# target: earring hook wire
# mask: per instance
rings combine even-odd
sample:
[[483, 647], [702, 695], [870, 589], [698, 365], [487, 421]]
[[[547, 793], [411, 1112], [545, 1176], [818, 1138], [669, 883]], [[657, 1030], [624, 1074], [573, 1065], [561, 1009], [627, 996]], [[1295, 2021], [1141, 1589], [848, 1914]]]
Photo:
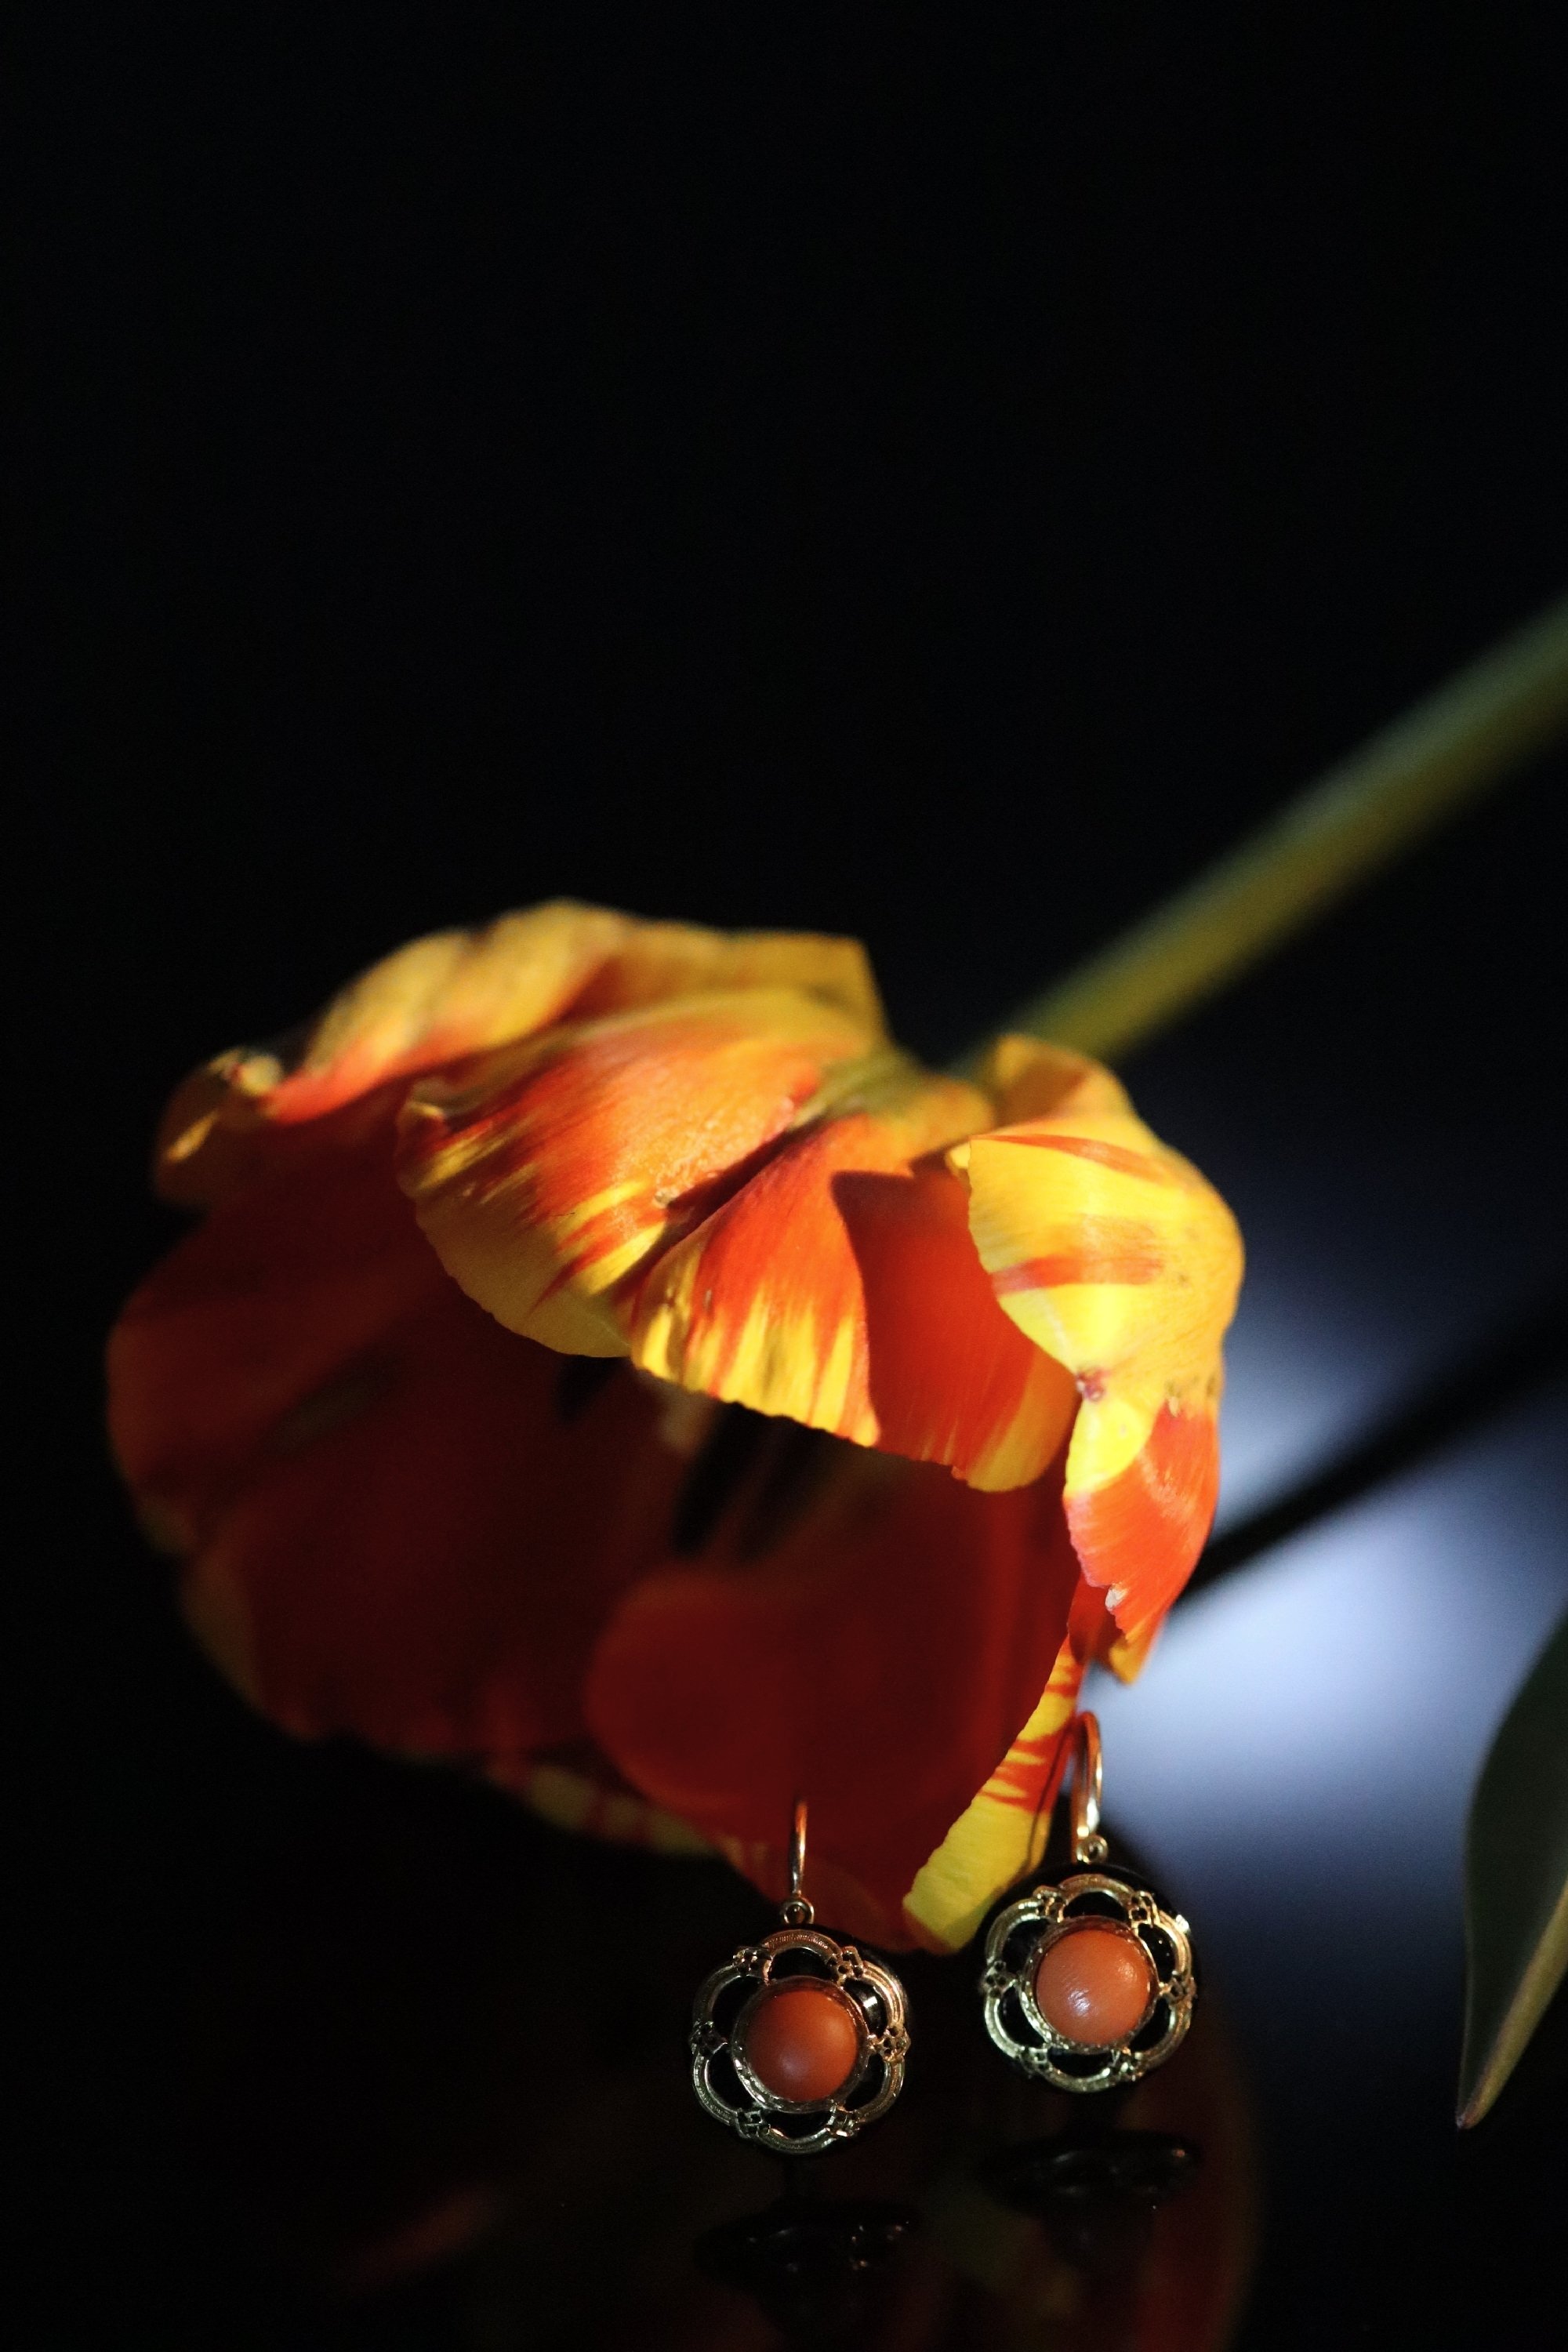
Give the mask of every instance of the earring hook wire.
[[787, 1895], [781, 1909], [785, 1923], [792, 1926], [810, 1926], [815, 1916], [813, 1906], [803, 1894], [807, 1841], [807, 1805], [805, 1798], [797, 1797], [794, 1805], [788, 1854]]
[[1109, 1851], [1106, 1839], [1100, 1833], [1103, 1777], [1102, 1748], [1098, 1718], [1087, 1709], [1076, 1715], [1071, 1727], [1072, 1748], [1068, 1767], [1072, 1776], [1072, 1855], [1076, 1863], [1092, 1864], [1104, 1862]]

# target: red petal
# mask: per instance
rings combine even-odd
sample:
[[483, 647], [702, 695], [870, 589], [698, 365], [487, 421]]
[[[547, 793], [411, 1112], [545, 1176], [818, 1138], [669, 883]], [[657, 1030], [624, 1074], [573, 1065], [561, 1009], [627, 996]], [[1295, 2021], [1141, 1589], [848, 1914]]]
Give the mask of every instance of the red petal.
[[445, 1752], [522, 1748], [577, 1733], [581, 1677], [607, 1606], [662, 1540], [682, 1466], [654, 1434], [655, 1406], [624, 1371], [572, 1423], [558, 1411], [561, 1360], [500, 1329], [450, 1285], [393, 1181], [385, 1126], [378, 1142], [247, 1186], [167, 1259], [131, 1302], [111, 1343], [111, 1422], [123, 1468], [151, 1519], [189, 1557], [186, 1605], [199, 1632], [253, 1702], [297, 1733], [353, 1731], [381, 1745]]
[[811, 1853], [825, 1869], [864, 1890], [881, 1919], [895, 1923], [912, 1877], [990, 1775], [1035, 1706], [1062, 1642], [1079, 1572], [1061, 1512], [1059, 1475], [1010, 1495], [979, 1496], [933, 1468], [847, 1454], [826, 1507], [802, 1522], [766, 1561], [666, 1570], [642, 1581], [626, 1596], [600, 1645], [589, 1680], [586, 1711], [593, 1734], [621, 1771], [657, 1801], [726, 1845], [778, 1850], [796, 1793], [809, 1801]]

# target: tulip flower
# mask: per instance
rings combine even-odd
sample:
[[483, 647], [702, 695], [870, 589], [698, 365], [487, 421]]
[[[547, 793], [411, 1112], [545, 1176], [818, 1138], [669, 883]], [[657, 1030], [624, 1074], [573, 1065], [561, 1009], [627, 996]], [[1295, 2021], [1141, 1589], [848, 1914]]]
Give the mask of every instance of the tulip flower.
[[281, 1727], [470, 1765], [566, 1825], [673, 1847], [716, 1849], [775, 1894], [794, 1796], [811, 1804], [813, 1893], [837, 1925], [882, 1943], [957, 1947], [1040, 1852], [1080, 1680], [1095, 1659], [1133, 1674], [1204, 1544], [1216, 1496], [1221, 1347], [1241, 1271], [1235, 1223], [1212, 1187], [1143, 1126], [1106, 1069], [1026, 1036], [999, 1039], [974, 1082], [925, 1071], [890, 1042], [863, 950], [841, 939], [720, 933], [560, 902], [414, 942], [361, 976], [286, 1046], [222, 1055], [175, 1093], [156, 1150], [160, 1191], [205, 1214], [130, 1300], [110, 1346], [112, 1441], [148, 1529], [180, 1558], [188, 1621], [238, 1690]]

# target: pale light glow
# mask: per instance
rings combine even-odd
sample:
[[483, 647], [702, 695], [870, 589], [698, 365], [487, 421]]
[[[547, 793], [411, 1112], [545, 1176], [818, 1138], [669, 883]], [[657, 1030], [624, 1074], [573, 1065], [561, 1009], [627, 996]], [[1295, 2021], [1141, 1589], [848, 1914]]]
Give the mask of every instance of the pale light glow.
[[1355, 1968], [1410, 1967], [1411, 1939], [1430, 1929], [1447, 1948], [1457, 1936], [1464, 1816], [1474, 1779], [1499, 1718], [1568, 1599], [1568, 1450], [1563, 1444], [1564, 1391], [1557, 1388], [1435, 1465], [1280, 1548], [1278, 1557], [1177, 1610], [1140, 1683], [1127, 1689], [1097, 1675], [1090, 1696], [1105, 1731], [1107, 1812], [1157, 1871], [1171, 1899], [1205, 1923], [1230, 1974], [1246, 1976], [1262, 1908], [1279, 1932], [1289, 1919], [1310, 1927], [1329, 1903], [1339, 1909], [1328, 1952], [1344, 1945], [1345, 1906], [1353, 1906]]

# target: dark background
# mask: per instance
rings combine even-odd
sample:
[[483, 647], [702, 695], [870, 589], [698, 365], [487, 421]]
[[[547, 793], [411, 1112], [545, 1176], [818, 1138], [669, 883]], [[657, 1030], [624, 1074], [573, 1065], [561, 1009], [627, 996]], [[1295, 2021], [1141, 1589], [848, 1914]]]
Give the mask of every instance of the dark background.
[[[12, 1276], [29, 1402], [15, 1563], [38, 1845], [44, 1982], [20, 2037], [45, 2058], [26, 2143], [53, 2254], [29, 2344], [467, 2346], [437, 2279], [327, 2315], [251, 2238], [185, 2129], [195, 1997], [215, 1941], [283, 1910], [330, 1948], [342, 1856], [374, 1848], [412, 1917], [482, 1949], [509, 1872], [556, 1869], [491, 1801], [350, 1756], [301, 1756], [246, 1718], [187, 1649], [100, 1458], [97, 1349], [117, 1302], [174, 1228], [143, 1199], [145, 1140], [166, 1087], [195, 1059], [296, 1019], [355, 968], [415, 932], [564, 892], [652, 914], [849, 930], [868, 940], [900, 1032], [941, 1057], [1161, 897], [1343, 751], [1564, 586], [1563, 87], [1549, 8], [1163, 10], [1116, 5], [1007, 17], [566, 9], [51, 8], [22, 20], [33, 163], [17, 204], [34, 397], [16, 447], [30, 553], [15, 662], [33, 733], [16, 804], [13, 1159], [29, 1181]], [[1260, 1502], [1562, 1273], [1562, 757], [1512, 785], [1130, 1068], [1141, 1103], [1237, 1202], [1256, 1268], [1236, 1358], [1247, 1505]], [[1327, 1887], [1328, 1974], [1385, 2055], [1267, 2027], [1274, 1947], [1237, 1931], [1225, 1947], [1263, 2102], [1272, 2210], [1250, 2343], [1550, 2341], [1530, 2328], [1563, 2188], [1555, 2088], [1526, 2085], [1474, 2143], [1453, 2144], [1458, 1912], [1410, 1931], [1336, 1918]], [[1465, 1732], [1458, 1788], [1568, 1575], [1542, 1568]], [[1509, 1479], [1482, 1577], [1507, 1581]], [[1358, 1994], [1357, 1932], [1381, 1948]]]

